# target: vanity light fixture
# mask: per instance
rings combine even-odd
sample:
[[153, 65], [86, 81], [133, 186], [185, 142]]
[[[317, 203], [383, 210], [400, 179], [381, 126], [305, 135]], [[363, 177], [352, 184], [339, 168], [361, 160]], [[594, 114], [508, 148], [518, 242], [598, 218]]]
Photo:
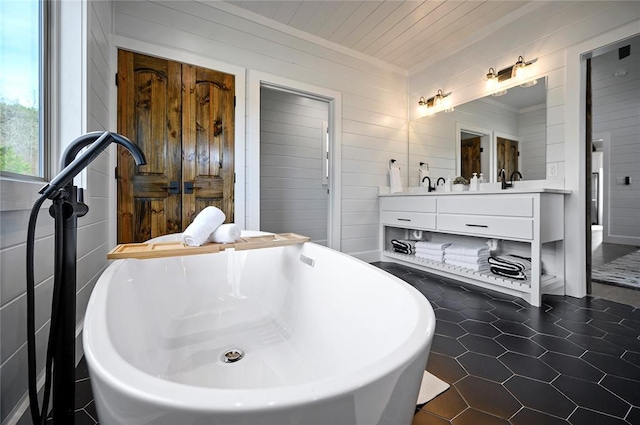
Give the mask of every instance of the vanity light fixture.
[[493, 96], [501, 96], [506, 94], [508, 90], [498, 90], [499, 86], [499, 77], [495, 72], [494, 68], [491, 67], [486, 75], [487, 85], [488, 91], [490, 91]]
[[449, 95], [450, 97], [451, 93], [444, 94], [442, 90], [438, 90], [437, 94], [435, 96], [425, 100], [423, 96], [420, 97], [418, 104], [421, 109], [422, 115], [432, 115], [436, 113], [441, 111], [446, 112], [453, 112], [455, 107], [451, 106]]
[[[492, 67], [486, 75], [488, 89], [491, 91], [493, 96], [501, 96], [507, 93], [507, 89], [499, 90], [499, 84], [510, 79], [521, 80], [525, 80], [529, 77], [527, 68], [538, 60], [534, 59], [530, 61], [525, 61], [523, 56], [519, 56], [515, 64], [509, 67], [502, 69], [496, 73]], [[533, 81], [528, 81], [521, 84], [522, 87], [530, 87], [536, 84], [538, 80], [531, 80]]]

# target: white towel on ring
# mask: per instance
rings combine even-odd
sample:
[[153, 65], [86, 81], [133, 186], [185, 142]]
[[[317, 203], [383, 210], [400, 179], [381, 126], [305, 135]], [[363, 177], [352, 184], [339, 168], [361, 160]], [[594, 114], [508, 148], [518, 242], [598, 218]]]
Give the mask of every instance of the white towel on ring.
[[209, 236], [208, 241], [216, 243], [233, 243], [239, 240], [241, 236], [241, 230], [236, 224], [232, 223], [228, 223], [226, 224], [222, 224]]
[[188, 246], [200, 246], [206, 242], [207, 242], [211, 234], [225, 221], [226, 217], [224, 213], [219, 209], [212, 206], [208, 206], [201, 211], [194, 219], [192, 223], [187, 227], [181, 237], [181, 241]]
[[390, 192], [393, 193], [403, 192], [402, 186], [400, 174], [400, 168], [398, 167], [391, 167], [390, 170]]

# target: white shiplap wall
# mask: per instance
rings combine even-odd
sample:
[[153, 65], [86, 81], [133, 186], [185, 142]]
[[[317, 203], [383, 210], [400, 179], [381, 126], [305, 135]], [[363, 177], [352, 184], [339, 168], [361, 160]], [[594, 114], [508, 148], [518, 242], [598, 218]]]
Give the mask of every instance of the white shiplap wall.
[[[567, 295], [583, 296], [585, 292], [584, 226], [584, 220], [574, 219], [584, 214], [583, 190], [584, 178], [581, 174], [580, 142], [577, 137], [566, 141], [566, 134], [573, 136], [579, 133], [575, 115], [581, 106], [573, 82], [580, 80], [580, 75], [565, 75], [569, 63], [572, 70], [580, 54], [587, 51], [575, 51], [573, 46], [588, 46], [587, 41], [596, 38], [606, 40], [611, 31], [629, 32], [628, 27], [637, 27], [640, 33], [640, 3], [636, 2], [548, 2], [500, 29], [499, 36], [480, 40], [448, 57], [420, 70], [414, 70], [409, 76], [409, 116], [416, 116], [419, 96], [441, 89], [445, 92], [453, 91], [452, 100], [455, 105], [487, 95], [484, 77], [490, 67], [501, 69], [514, 63], [519, 54], [527, 60], [538, 59], [531, 69], [533, 76], [547, 76], [547, 143], [546, 152], [547, 164], [554, 163], [558, 165], [558, 178], [565, 178], [565, 187], [573, 192], [566, 197], [565, 210], [566, 288]], [[572, 126], [565, 128], [565, 120], [570, 121]], [[573, 96], [567, 101], [567, 92]]]
[[518, 112], [518, 134], [520, 142], [520, 170], [526, 180], [542, 180], [546, 178], [546, 104], [526, 108]]
[[323, 159], [323, 122], [329, 122], [329, 103], [295, 94], [263, 87], [261, 91], [260, 162], [261, 169], [260, 176], [260, 210], [261, 230], [277, 233], [293, 232], [310, 237], [312, 241], [327, 246], [328, 207], [328, 186], [323, 183], [322, 175], [325, 163]]
[[[74, 31], [68, 35], [78, 41], [79, 34], [86, 34], [86, 43], [80, 41], [72, 47], [65, 43], [61, 58], [63, 71], [68, 65], [65, 58], [70, 55], [73, 61], [86, 56], [86, 67], [73, 65], [73, 76], [62, 80], [60, 90], [67, 97], [60, 100], [59, 121], [58, 126], [61, 136], [60, 145], [64, 146], [85, 131], [108, 129], [109, 115], [108, 109], [109, 89], [105, 81], [111, 81], [108, 58], [110, 53], [109, 41], [112, 23], [112, 4], [105, 1], [92, 1], [86, 4], [67, 2], [68, 9], [59, 9], [65, 26], [61, 31]], [[27, 401], [26, 301], [25, 297], [26, 279], [26, 230], [30, 211], [24, 207], [6, 208], [6, 193], [3, 189], [3, 206], [0, 212], [0, 272], [1, 282], [0, 383], [0, 423], [14, 423], [22, 416], [21, 423], [30, 423]], [[78, 325], [81, 325], [88, 300], [96, 280], [107, 264], [106, 255], [109, 248], [109, 218], [108, 207], [109, 185], [109, 156], [107, 150], [90, 165], [87, 174], [89, 213], [78, 221], [77, 302], [76, 317]], [[53, 283], [53, 220], [48, 213], [49, 202], [45, 202], [45, 207], [40, 212], [36, 237], [35, 252], [37, 355], [39, 368], [43, 368], [48, 334]], [[76, 353], [81, 352], [81, 339], [76, 339]], [[86, 111], [86, 117], [77, 114], [81, 110]], [[32, 188], [35, 194], [41, 184]], [[61, 153], [62, 149], [54, 147], [54, 151]], [[71, 20], [77, 25], [68, 25]]]
[[[640, 53], [638, 49], [640, 45], [637, 41], [631, 46], [631, 55], [619, 61], [617, 49], [592, 59], [593, 127], [594, 134], [608, 133], [610, 144], [606, 150], [607, 156], [604, 168], [607, 184], [604, 195], [607, 199], [605, 205], [604, 242], [621, 243], [632, 245], [640, 245]], [[627, 185], [618, 183], [618, 178], [631, 177], [633, 184]], [[625, 70], [628, 74], [618, 77], [613, 74], [617, 71]]]
[[[407, 156], [406, 129], [406, 76], [391, 67], [385, 67], [330, 49], [294, 35], [228, 12], [223, 4], [216, 2], [208, 4], [188, 1], [171, 2], [117, 1], [115, 5], [115, 35], [159, 45], [238, 66], [338, 91], [343, 94], [342, 137], [342, 222], [341, 250], [371, 260], [378, 258], [379, 222], [377, 191], [379, 186], [388, 186], [387, 166], [389, 158], [395, 158], [404, 168]], [[252, 197], [252, 187], [247, 187], [247, 198]], [[247, 174], [255, 171], [248, 169]]]

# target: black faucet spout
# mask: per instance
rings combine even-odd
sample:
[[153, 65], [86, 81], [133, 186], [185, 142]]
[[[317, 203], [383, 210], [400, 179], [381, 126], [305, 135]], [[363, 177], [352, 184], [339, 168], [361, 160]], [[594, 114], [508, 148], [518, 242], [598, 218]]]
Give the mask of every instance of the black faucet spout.
[[501, 180], [501, 189], [503, 189], [503, 190], [512, 186], [512, 184], [507, 182], [506, 173], [505, 169], [504, 168], [500, 170], [499, 175], [499, 176]]
[[[51, 180], [51, 182], [42, 188], [39, 193], [48, 198], [52, 199], [58, 196], [58, 192], [67, 185], [72, 183], [74, 177], [90, 164], [110, 143], [114, 142], [120, 144], [130, 151], [138, 165], [142, 165], [146, 163], [145, 157], [142, 151], [132, 142], [123, 136], [114, 133], [108, 132], [91, 132], [77, 138], [66, 148], [61, 158], [61, 172]], [[78, 155], [81, 150], [89, 145], [89, 148], [79, 156]]]
[[431, 191], [436, 190], [434, 189], [436, 188], [431, 186], [431, 181], [429, 176], [424, 176], [422, 180], [422, 182], [423, 184], [426, 178], [428, 180], [428, 184], [427, 189], [428, 187], [428, 192], [433, 192]]
[[516, 170], [511, 174], [510, 179], [511, 184], [513, 184], [514, 177], [515, 175], [519, 176], [519, 179], [522, 180], [523, 178], [523, 176], [521, 172]]
[[441, 178], [438, 178], [436, 182], [436, 186], [439, 186], [440, 185], [440, 181], [442, 181], [444, 186], [445, 183], [446, 185], [446, 181], [443, 177], [439, 177]]

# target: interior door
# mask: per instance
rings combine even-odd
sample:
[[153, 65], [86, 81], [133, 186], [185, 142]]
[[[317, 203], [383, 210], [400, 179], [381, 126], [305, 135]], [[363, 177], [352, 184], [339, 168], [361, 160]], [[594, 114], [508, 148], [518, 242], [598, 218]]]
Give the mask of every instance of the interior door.
[[467, 139], [461, 140], [461, 176], [470, 179], [474, 172], [479, 174], [481, 171], [481, 137], [474, 137]]
[[518, 159], [519, 155], [518, 146], [518, 141], [508, 139], [500, 137], [497, 137], [496, 149], [497, 161], [497, 170], [498, 176], [497, 181], [502, 181], [501, 178], [500, 172], [504, 167], [506, 174], [506, 179], [509, 179], [512, 173], [518, 169]]
[[118, 243], [141, 242], [151, 238], [184, 230], [200, 210], [209, 205], [218, 206], [225, 214], [228, 222], [234, 219], [234, 76], [182, 63], [119, 50], [118, 55], [118, 132], [129, 138], [141, 148], [147, 159], [147, 166], [136, 167], [128, 152], [118, 147], [117, 189], [118, 193]]

